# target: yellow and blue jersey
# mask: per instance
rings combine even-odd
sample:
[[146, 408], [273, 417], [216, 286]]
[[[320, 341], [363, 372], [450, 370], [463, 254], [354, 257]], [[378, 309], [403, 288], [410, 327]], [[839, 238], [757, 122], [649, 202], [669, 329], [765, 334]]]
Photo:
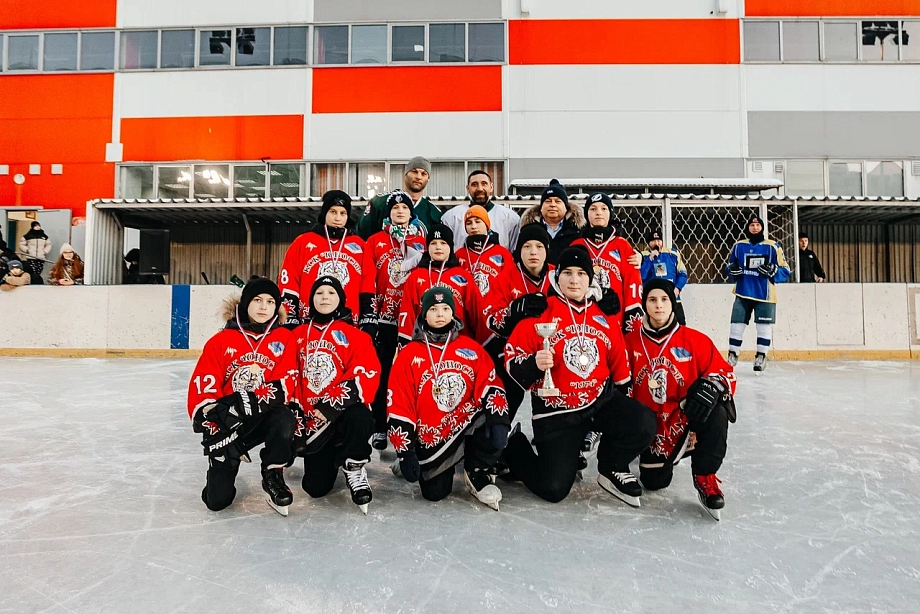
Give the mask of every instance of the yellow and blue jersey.
[[656, 260], [651, 260], [649, 250], [642, 251], [641, 277], [644, 284], [653, 279], [665, 279], [671, 281], [678, 290], [682, 290], [688, 280], [687, 270], [678, 251], [674, 248], [661, 250]]
[[[739, 297], [762, 302], [776, 303], [775, 284], [787, 281], [791, 275], [791, 271], [785, 257], [780, 243], [772, 240], [765, 240], [756, 244], [751, 244], [749, 240], [743, 239], [733, 246], [726, 268], [726, 273], [733, 262], [739, 264], [743, 270], [743, 276], [735, 282], [734, 294]], [[773, 278], [768, 278], [760, 273], [758, 267], [768, 264], [777, 264], [777, 270]]]

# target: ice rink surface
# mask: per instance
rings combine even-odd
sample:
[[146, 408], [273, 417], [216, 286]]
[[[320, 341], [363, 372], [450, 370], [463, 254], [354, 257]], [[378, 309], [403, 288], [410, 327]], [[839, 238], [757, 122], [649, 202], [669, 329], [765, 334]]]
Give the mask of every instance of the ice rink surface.
[[499, 482], [505, 496], [497, 513], [472, 500], [456, 475], [454, 494], [440, 504], [423, 501], [416, 487], [393, 477], [388, 468], [392, 451], [368, 466], [375, 499], [366, 518], [350, 501], [341, 476], [329, 497], [313, 501], [300, 489], [301, 465], [285, 472], [296, 498], [286, 519], [265, 504], [257, 463], [242, 466], [236, 502], [224, 512], [210, 513], [199, 499], [207, 465], [184, 408], [191, 361], [0, 358], [0, 612], [736, 612], [917, 612], [920, 602], [920, 366], [916, 363], [770, 363], [766, 375], [754, 377], [747, 362], [738, 366], [738, 423], [730, 428], [728, 457], [721, 473], [727, 504], [718, 524], [697, 503], [687, 462], [678, 467], [671, 489], [643, 496], [641, 509], [631, 509], [599, 489], [595, 464], [565, 502], [549, 505], [517, 485]]

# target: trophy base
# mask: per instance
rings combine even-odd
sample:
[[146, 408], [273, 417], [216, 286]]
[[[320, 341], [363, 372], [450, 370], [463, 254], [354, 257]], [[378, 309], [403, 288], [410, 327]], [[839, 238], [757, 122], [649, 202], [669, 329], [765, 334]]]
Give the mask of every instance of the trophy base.
[[556, 397], [561, 396], [561, 391], [557, 388], [542, 388], [538, 390], [538, 396], [542, 398], [552, 397]]

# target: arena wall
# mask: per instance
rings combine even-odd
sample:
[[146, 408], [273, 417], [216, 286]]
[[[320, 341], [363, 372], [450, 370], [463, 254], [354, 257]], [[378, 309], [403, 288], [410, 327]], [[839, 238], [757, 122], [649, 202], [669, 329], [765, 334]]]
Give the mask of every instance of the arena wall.
[[[144, 286], [28, 287], [0, 294], [0, 355], [57, 356], [99, 356], [164, 357], [197, 356], [207, 339], [222, 326], [221, 312], [224, 299], [240, 295], [235, 286], [176, 286]], [[920, 358], [919, 322], [920, 286], [903, 284], [792, 284], [778, 286], [778, 321], [774, 328], [773, 359], [798, 360], [838, 358], [893, 359]], [[688, 322], [710, 336], [721, 350], [727, 350], [728, 323], [733, 297], [728, 285], [687, 285], [683, 294]], [[744, 348], [753, 349], [755, 332], [753, 326], [747, 330]]]

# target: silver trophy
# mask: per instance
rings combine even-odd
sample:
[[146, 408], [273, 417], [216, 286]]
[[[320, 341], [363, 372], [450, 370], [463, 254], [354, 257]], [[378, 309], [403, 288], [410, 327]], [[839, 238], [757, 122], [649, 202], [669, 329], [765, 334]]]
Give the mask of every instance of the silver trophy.
[[[554, 335], [557, 329], [557, 322], [550, 322], [548, 323], [536, 323], [535, 328], [538, 335], [543, 338], [543, 350], [550, 350], [551, 347], [549, 339]], [[549, 369], [546, 369], [542, 387], [537, 392], [538, 396], [542, 398], [553, 397], [561, 396], [560, 390], [556, 388]]]

